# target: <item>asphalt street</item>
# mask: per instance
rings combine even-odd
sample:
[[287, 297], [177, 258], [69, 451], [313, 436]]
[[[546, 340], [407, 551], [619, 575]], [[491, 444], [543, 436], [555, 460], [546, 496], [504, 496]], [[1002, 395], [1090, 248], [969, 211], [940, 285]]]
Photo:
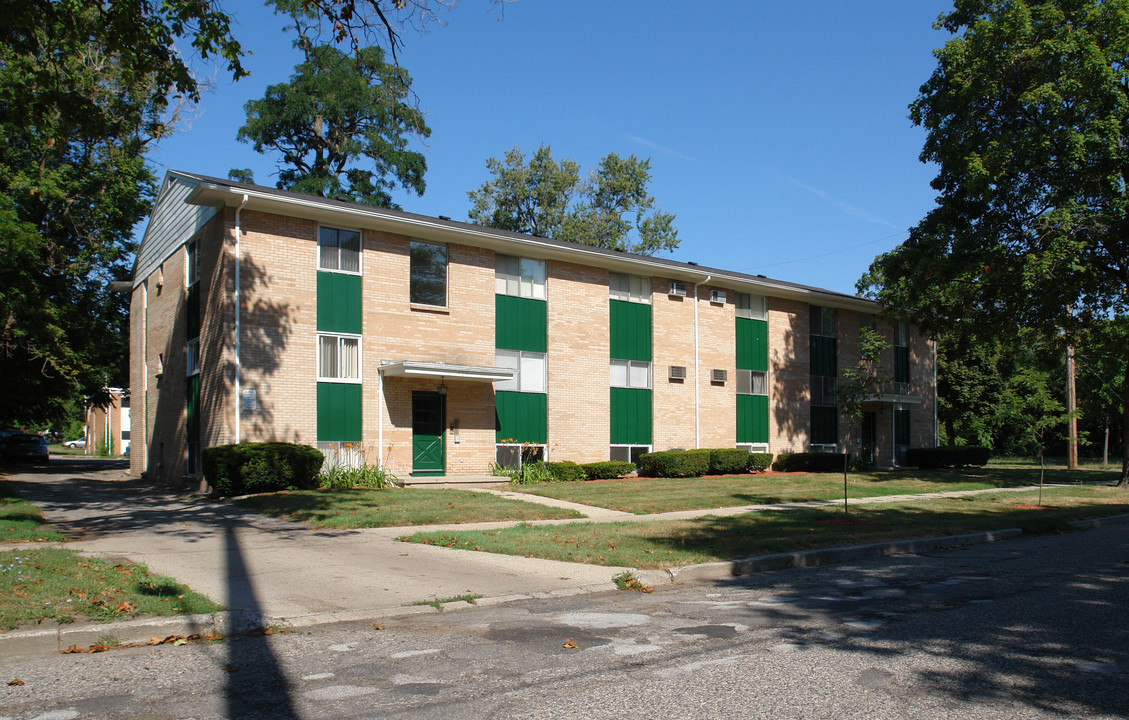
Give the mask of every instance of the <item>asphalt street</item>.
[[864, 562], [756, 574], [719, 583], [663, 586], [652, 593], [612, 592], [510, 602], [411, 616], [258, 637], [238, 636], [214, 644], [133, 648], [101, 653], [0, 660], [0, 680], [21, 679], [22, 685], [0, 684], [0, 717], [16, 720], [71, 720], [77, 718], [211, 719], [216, 718], [868, 718], [1123, 718], [1129, 715], [1129, 526], [1119, 525], [1061, 535], [1014, 540], [923, 555], [877, 558]]

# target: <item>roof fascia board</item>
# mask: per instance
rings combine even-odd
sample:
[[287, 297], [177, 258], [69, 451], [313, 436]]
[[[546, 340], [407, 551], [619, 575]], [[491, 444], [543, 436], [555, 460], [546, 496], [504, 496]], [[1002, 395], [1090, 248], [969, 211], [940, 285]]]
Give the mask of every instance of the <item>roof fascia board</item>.
[[528, 236], [492, 233], [489, 229], [465, 227], [450, 224], [446, 221], [418, 216], [389, 215], [380, 209], [326, 203], [321, 198], [284, 196], [249, 188], [236, 188], [194, 178], [200, 184], [186, 197], [186, 202], [217, 207], [237, 205], [245, 194], [249, 199], [244, 208], [286, 216], [294, 216], [317, 221], [384, 231], [430, 241], [461, 244], [489, 249], [503, 253], [596, 266], [623, 273], [651, 275], [699, 285], [709, 279], [711, 287], [723, 285], [741, 291], [866, 312], [879, 312], [883, 307], [876, 302], [835, 292], [780, 284], [766, 278], [753, 279], [720, 269], [689, 267], [682, 263], [672, 264], [655, 259], [632, 255], [617, 257], [602, 249], [569, 246], [562, 247]]

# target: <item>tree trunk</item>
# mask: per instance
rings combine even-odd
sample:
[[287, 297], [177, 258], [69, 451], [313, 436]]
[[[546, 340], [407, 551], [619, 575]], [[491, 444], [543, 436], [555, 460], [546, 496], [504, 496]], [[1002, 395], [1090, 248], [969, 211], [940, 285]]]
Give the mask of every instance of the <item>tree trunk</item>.
[[1122, 411], [1123, 429], [1122, 465], [1121, 476], [1117, 484], [1118, 487], [1129, 487], [1129, 358], [1127, 358], [1122, 390]]

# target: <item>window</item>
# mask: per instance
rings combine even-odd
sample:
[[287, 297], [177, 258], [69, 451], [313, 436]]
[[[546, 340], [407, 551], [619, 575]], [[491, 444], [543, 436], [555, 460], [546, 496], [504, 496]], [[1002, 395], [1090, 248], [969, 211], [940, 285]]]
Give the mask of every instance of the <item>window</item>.
[[895, 324], [895, 330], [894, 347], [908, 347], [908, 328], [905, 322], [899, 322]]
[[358, 442], [336, 441], [318, 441], [315, 446], [323, 453], [324, 459], [322, 469], [338, 468], [345, 469], [356, 469], [365, 467], [365, 455], [363, 445]]
[[360, 337], [354, 336], [318, 334], [318, 379], [326, 381], [349, 382], [360, 382]]
[[195, 338], [188, 341], [186, 347], [186, 376], [192, 376], [200, 373], [199, 358], [199, 338]]
[[641, 361], [611, 360], [610, 369], [610, 385], [614, 387], [647, 389], [651, 387], [651, 363]]
[[543, 461], [545, 456], [545, 447], [540, 445], [498, 443], [496, 447], [496, 464], [503, 468], [515, 468], [519, 469], [526, 464]]
[[198, 241], [192, 240], [186, 244], [186, 287], [191, 286], [199, 281], [198, 250]]
[[652, 451], [652, 447], [648, 445], [612, 445], [610, 448], [610, 460], [615, 461], [630, 462], [638, 465], [640, 456], [644, 454]]
[[609, 273], [610, 299], [647, 304], [651, 304], [651, 278], [615, 273]]
[[767, 373], [763, 371], [744, 370], [738, 369], [736, 372], [736, 390], [737, 394], [767, 396]]
[[496, 255], [495, 294], [544, 300], [546, 296], [546, 268], [545, 261], [501, 255]]
[[837, 317], [836, 309], [817, 306], [810, 306], [810, 334], [818, 336], [832, 337], [836, 337]]
[[907, 395], [910, 391], [910, 373], [911, 365], [908, 344], [908, 327], [904, 322], [895, 323], [894, 340], [894, 394]]
[[513, 380], [495, 382], [495, 389], [499, 391], [507, 391], [533, 393], [547, 393], [547, 363], [545, 354], [536, 352], [503, 350], [499, 349], [496, 352], [496, 366], [516, 370]]
[[766, 443], [738, 443], [735, 448], [754, 453], [767, 453], [769, 450], [769, 445]]
[[836, 405], [837, 399], [836, 395], [837, 393], [836, 378], [827, 376], [811, 375], [811, 404], [819, 406], [832, 406]]
[[319, 231], [318, 241], [319, 259], [319, 269], [349, 273], [360, 273], [361, 236], [358, 231], [321, 227]]
[[448, 254], [446, 245], [439, 245], [415, 241], [410, 243], [410, 303], [414, 304], [447, 307]]
[[767, 320], [767, 305], [766, 300], [763, 296], [738, 293], [736, 299], [736, 316], [739, 317], [757, 320]]

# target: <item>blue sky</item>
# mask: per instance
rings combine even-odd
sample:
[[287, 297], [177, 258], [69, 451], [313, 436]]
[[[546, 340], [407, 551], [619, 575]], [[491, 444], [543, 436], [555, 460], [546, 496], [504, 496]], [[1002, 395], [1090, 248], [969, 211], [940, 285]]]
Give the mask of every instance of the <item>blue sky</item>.
[[[484, 161], [516, 145], [528, 153], [547, 142], [556, 157], [573, 157], [588, 171], [608, 152], [652, 158], [652, 192], [660, 208], [675, 215], [682, 246], [667, 257], [850, 292], [875, 255], [894, 247], [933, 205], [932, 169], [918, 160], [925, 133], [909, 123], [907, 107], [936, 65], [931, 51], [949, 38], [931, 25], [952, 3], [935, 0], [813, 0], [801, 3], [548, 0], [518, 0], [492, 9], [488, 0], [464, 0], [441, 16], [446, 25], [418, 33], [407, 29], [400, 61], [409, 72], [433, 135], [420, 148], [428, 160], [427, 191], [421, 198], [402, 192], [395, 199], [407, 211], [466, 219], [470, 204], [466, 194], [488, 178]], [[249, 52], [250, 77], [234, 84], [216, 67], [201, 71], [215, 80], [183, 133], [165, 141], [150, 157], [159, 173], [171, 168], [224, 177], [231, 168], [252, 167], [258, 184], [275, 185], [276, 162], [235, 140], [247, 100], [261, 97], [267, 85], [285, 81], [299, 58], [281, 19], [255, 2], [229, 3], [237, 36]]]

